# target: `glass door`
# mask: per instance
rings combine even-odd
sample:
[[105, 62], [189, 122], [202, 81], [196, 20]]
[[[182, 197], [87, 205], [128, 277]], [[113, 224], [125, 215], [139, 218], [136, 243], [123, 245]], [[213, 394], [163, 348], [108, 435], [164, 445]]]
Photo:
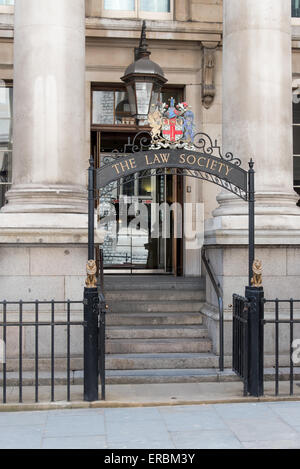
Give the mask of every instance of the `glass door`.
[[[177, 251], [174, 242], [174, 213], [168, 209], [176, 200], [176, 184], [174, 184], [174, 176], [165, 170], [164, 174], [157, 175], [150, 172], [140, 179], [137, 174], [121, 180], [105, 188], [100, 194], [100, 201], [98, 209], [98, 216], [101, 226], [106, 232], [103, 250], [104, 266], [106, 273], [114, 272], [125, 273], [177, 273], [174, 256]], [[98, 131], [93, 137], [93, 141], [97, 143], [95, 149], [95, 156], [99, 167], [114, 160], [113, 152], [103, 151], [97, 152], [97, 147], [106, 150], [105, 137]]]

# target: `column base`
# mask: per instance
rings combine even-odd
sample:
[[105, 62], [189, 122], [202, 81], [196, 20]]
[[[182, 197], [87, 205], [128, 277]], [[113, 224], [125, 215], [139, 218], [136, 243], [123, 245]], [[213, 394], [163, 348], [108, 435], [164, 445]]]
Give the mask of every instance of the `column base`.
[[[30, 213], [2, 213], [0, 216], [0, 248], [4, 245], [12, 245], [35, 244], [41, 245], [70, 244], [75, 244], [88, 245], [88, 218], [87, 214], [76, 214], [44, 213]], [[105, 232], [97, 228], [95, 230], [95, 244], [103, 244]], [[97, 216], [95, 212], [95, 227], [97, 227]]]
[[88, 212], [87, 191], [83, 186], [55, 185], [51, 186], [35, 185], [25, 186], [18, 185], [20, 186], [14, 186], [7, 194], [7, 199], [8, 203], [1, 209], [1, 212], [8, 213], [72, 213], [85, 214]]
[[[273, 299], [278, 298], [283, 299], [297, 298], [300, 280], [300, 209], [296, 204], [299, 197], [294, 193], [256, 193], [255, 228], [255, 257], [262, 261], [263, 271], [263, 285], [266, 299]], [[207, 220], [205, 226], [205, 244], [207, 251], [207, 256], [220, 284], [223, 291], [223, 295], [225, 326], [225, 355], [231, 354], [231, 345], [232, 295], [235, 293], [244, 296], [245, 288], [249, 281], [248, 276], [248, 204], [230, 194], [222, 193], [217, 197], [220, 205], [213, 213], [214, 218]], [[218, 309], [217, 299], [209, 279], [207, 277], [206, 298], [206, 304], [202, 310], [205, 317], [205, 322], [213, 339], [214, 350], [218, 352]], [[266, 354], [272, 354], [273, 344], [271, 331], [266, 334]], [[289, 351], [284, 347], [280, 352], [283, 356], [288, 357]], [[300, 308], [295, 308], [295, 315], [300, 318]], [[266, 315], [274, 314], [266, 308]], [[286, 313], [288, 314], [289, 304], [286, 304]]]
[[[296, 205], [299, 197], [295, 192], [287, 193], [272, 193], [260, 192], [255, 194], [255, 222], [256, 244], [268, 245], [281, 244], [285, 245], [290, 244], [300, 244], [300, 208]], [[213, 213], [213, 217], [205, 222], [205, 245], [223, 244], [227, 245], [248, 244], [248, 203], [228, 193], [220, 193], [217, 198], [219, 206]]]

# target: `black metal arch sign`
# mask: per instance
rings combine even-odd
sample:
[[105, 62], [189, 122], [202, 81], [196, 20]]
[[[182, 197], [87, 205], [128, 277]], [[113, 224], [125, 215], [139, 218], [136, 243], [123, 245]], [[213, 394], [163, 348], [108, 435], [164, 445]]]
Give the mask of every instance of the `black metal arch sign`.
[[[206, 179], [223, 187], [235, 193], [243, 199], [247, 199], [247, 172], [235, 164], [212, 155], [195, 151], [182, 149], [166, 149], [154, 150], [148, 150], [130, 154], [126, 156], [121, 156], [114, 161], [104, 166], [97, 170], [97, 189], [100, 189], [115, 181], [146, 170], [152, 170], [164, 168], [171, 168], [187, 171], [183, 174], [202, 179]], [[220, 184], [222, 180], [225, 184]]]
[[[113, 182], [129, 183], [131, 177], [143, 178], [152, 175], [164, 174], [165, 169], [182, 176], [193, 177], [211, 182], [223, 188], [248, 202], [249, 236], [249, 285], [251, 285], [252, 269], [255, 252], [255, 215], [254, 162], [250, 161], [248, 171], [241, 167], [241, 160], [229, 152], [223, 155], [217, 141], [213, 142], [209, 135], [202, 132], [194, 134], [192, 142], [182, 141], [169, 145], [159, 136], [154, 135], [146, 131], [142, 131], [124, 146], [123, 152], [112, 152], [107, 163], [95, 170], [92, 157], [89, 172], [89, 259], [93, 259], [94, 241], [94, 199], [102, 197], [104, 188], [108, 189]], [[96, 172], [96, 193], [94, 189], [94, 178]]]

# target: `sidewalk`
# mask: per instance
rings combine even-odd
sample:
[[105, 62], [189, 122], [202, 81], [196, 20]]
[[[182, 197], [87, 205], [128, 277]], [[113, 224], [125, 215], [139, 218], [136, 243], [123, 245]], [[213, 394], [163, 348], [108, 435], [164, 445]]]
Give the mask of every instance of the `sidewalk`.
[[7, 389], [7, 405], [0, 404], [0, 412], [18, 410], [45, 410], [57, 408], [120, 407], [174, 406], [181, 405], [248, 402], [283, 400], [300, 400], [300, 391], [299, 382], [295, 382], [294, 387], [295, 397], [289, 398], [289, 381], [280, 381], [280, 396], [276, 399], [274, 389], [275, 383], [271, 381], [265, 383], [265, 396], [261, 398], [243, 397], [243, 385], [240, 381], [226, 382], [190, 383], [180, 384], [176, 383], [160, 384], [142, 384], [106, 385], [106, 401], [101, 401], [90, 403], [83, 401], [83, 385], [75, 385], [71, 386], [71, 403], [66, 403], [66, 386], [55, 385], [55, 403], [50, 403], [50, 386], [39, 386], [39, 404], [34, 404], [34, 397], [35, 389], [32, 385], [23, 387], [23, 405], [18, 405], [19, 391], [18, 387], [11, 387]]
[[0, 413], [0, 448], [55, 449], [61, 448], [66, 449], [164, 449], [232, 449], [255, 448], [300, 448], [300, 402], [274, 402], [266, 403], [216, 404], [189, 406], [85, 409], [59, 410], [36, 412]]

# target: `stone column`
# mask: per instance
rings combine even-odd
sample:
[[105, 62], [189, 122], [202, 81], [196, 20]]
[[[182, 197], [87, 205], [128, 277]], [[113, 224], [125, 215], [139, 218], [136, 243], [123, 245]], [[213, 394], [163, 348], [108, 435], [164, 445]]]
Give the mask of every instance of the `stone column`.
[[[15, 0], [14, 86], [14, 128], [13, 187], [8, 193], [8, 203], [0, 214], [0, 298], [13, 300], [17, 297], [28, 301], [53, 298], [59, 301], [81, 299], [85, 281], [85, 268], [88, 255], [87, 246], [88, 237], [87, 192], [86, 186], [88, 162], [85, 148], [85, 19], [84, 0]], [[100, 244], [104, 241], [100, 230], [95, 229], [95, 243]]]
[[[224, 24], [223, 53], [223, 154], [230, 152], [241, 159], [243, 168], [248, 169], [248, 161], [253, 157], [256, 174], [256, 257], [263, 261], [263, 283], [266, 298], [276, 298], [287, 299], [295, 296], [300, 278], [298, 263], [300, 256], [300, 209], [296, 204], [299, 198], [293, 189], [292, 116], [291, 23], [291, 3], [287, 0], [223, 0]], [[248, 204], [230, 193], [221, 192], [217, 198], [219, 206], [213, 213], [213, 218], [206, 223], [205, 242], [208, 247], [208, 256], [224, 291], [225, 325], [225, 352], [231, 354], [232, 293], [244, 294], [248, 279]], [[213, 333], [214, 349], [218, 350], [218, 324], [217, 301], [208, 281], [207, 296], [207, 325]], [[271, 354], [274, 350], [271, 337], [266, 334], [266, 351]], [[288, 363], [289, 357], [287, 353], [282, 363]]]
[[[297, 197], [293, 189], [292, 127], [292, 108], [291, 99], [292, 81], [291, 58], [291, 6], [289, 1], [283, 0], [242, 0], [224, 0], [223, 79], [223, 153], [230, 151], [241, 159], [245, 169], [251, 156], [255, 162], [257, 214], [266, 215], [300, 215], [300, 210], [296, 207]], [[216, 210], [215, 216], [238, 214], [243, 214], [248, 208], [242, 203], [237, 203], [236, 199], [229, 194], [222, 193], [219, 197], [220, 208]], [[277, 217], [275, 221], [277, 227], [279, 221]]]
[[86, 175], [87, 163], [85, 155], [85, 0], [16, 0], [15, 5], [14, 79], [14, 119], [13, 187], [8, 193], [8, 203], [3, 210], [9, 213], [40, 212], [87, 213]]

